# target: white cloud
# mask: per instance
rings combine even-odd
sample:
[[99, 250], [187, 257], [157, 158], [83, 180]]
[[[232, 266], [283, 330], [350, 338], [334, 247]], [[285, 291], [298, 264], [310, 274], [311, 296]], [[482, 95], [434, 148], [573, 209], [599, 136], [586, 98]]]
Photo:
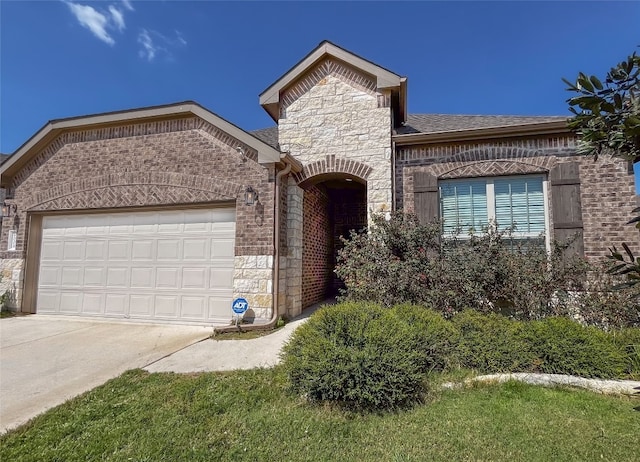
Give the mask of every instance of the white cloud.
[[107, 31], [107, 28], [109, 24], [109, 19], [107, 16], [90, 6], [77, 4], [70, 2], [66, 2], [73, 14], [81, 25], [91, 31], [97, 38], [110, 45], [114, 45], [115, 41]]
[[138, 37], [138, 43], [143, 47], [139, 52], [139, 57], [146, 58], [148, 61], [152, 61], [156, 57], [157, 48], [154, 43], [149, 33], [145, 28], [140, 33]]
[[134, 9], [130, 1], [128, 0], [122, 0], [122, 3], [126, 9], [130, 11], [134, 11]]
[[182, 34], [177, 30], [175, 30], [175, 31], [177, 38], [178, 43], [182, 45], [182, 46], [186, 46], [187, 45], [187, 41], [183, 38]]
[[163, 56], [169, 61], [173, 60], [173, 55], [172, 51], [186, 46], [187, 42], [179, 31], [175, 29], [175, 38], [164, 35], [157, 31], [149, 29], [142, 29], [138, 36], [138, 42], [141, 46], [139, 52], [139, 56], [149, 61], [153, 61], [155, 57]]
[[123, 15], [123, 13], [112, 5], [109, 5], [108, 9], [111, 14], [111, 17], [114, 24], [115, 24], [119, 31], [123, 31], [125, 28], [125, 23]]

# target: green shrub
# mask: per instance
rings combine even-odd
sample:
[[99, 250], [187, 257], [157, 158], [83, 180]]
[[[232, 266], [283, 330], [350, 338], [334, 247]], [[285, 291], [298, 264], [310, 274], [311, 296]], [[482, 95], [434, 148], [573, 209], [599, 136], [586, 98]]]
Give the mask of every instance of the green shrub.
[[[471, 311], [466, 311], [454, 317], [453, 322], [460, 334], [458, 353], [461, 366], [488, 373], [503, 372], [537, 372], [576, 375], [584, 377], [621, 378], [629, 375], [637, 365], [638, 357], [633, 342], [640, 340], [632, 337], [631, 332], [637, 333], [639, 329], [629, 329], [621, 332], [617, 341], [614, 333], [605, 332], [594, 327], [583, 326], [577, 322], [564, 318], [548, 318], [543, 320], [520, 322], [495, 314], [486, 315]], [[636, 365], [632, 360], [634, 350]]]
[[460, 336], [458, 347], [459, 362], [462, 367], [474, 369], [487, 373], [528, 371], [532, 369], [537, 361], [526, 334], [527, 323], [515, 321], [498, 314], [483, 314], [469, 310], [455, 316], [452, 321]]
[[550, 318], [540, 321], [528, 323], [528, 339], [538, 360], [537, 369], [542, 372], [575, 375], [586, 377], [617, 378], [624, 375], [625, 363], [626, 356], [620, 346], [615, 343], [613, 335], [593, 327], [587, 327], [565, 318]]
[[622, 350], [626, 356], [626, 363], [625, 372], [630, 379], [636, 380], [640, 380], [640, 328], [628, 328], [612, 331], [611, 334], [614, 341]]
[[396, 315], [402, 319], [415, 329], [419, 340], [421, 351], [426, 352], [426, 365], [427, 371], [441, 371], [457, 367], [459, 363], [457, 352], [460, 339], [459, 332], [452, 323], [448, 321], [439, 313], [430, 308], [422, 306], [407, 304], [400, 304], [392, 308]]
[[282, 351], [283, 366], [289, 378], [292, 391], [304, 395], [311, 401], [333, 402], [350, 408], [361, 409], [388, 409], [403, 405], [420, 397], [424, 387], [423, 372], [428, 366], [426, 355], [420, 348], [421, 339], [418, 330], [394, 312], [373, 304], [361, 303], [346, 303], [324, 308], [313, 314], [305, 324], [297, 329]]

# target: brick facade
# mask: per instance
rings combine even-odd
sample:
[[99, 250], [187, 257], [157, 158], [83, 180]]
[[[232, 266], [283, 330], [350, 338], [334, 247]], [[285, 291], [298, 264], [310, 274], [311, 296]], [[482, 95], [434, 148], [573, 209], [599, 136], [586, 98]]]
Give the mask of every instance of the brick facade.
[[[199, 118], [193, 117], [167, 121], [124, 125], [97, 130], [70, 132], [60, 135], [32, 159], [13, 177], [10, 192], [11, 202], [17, 205], [18, 215], [3, 220], [0, 254], [4, 260], [21, 260], [25, 258], [29, 214], [34, 212], [120, 209], [131, 207], [189, 206], [196, 204], [232, 204], [236, 211], [236, 255], [267, 259], [273, 256], [273, 213], [274, 169], [258, 164], [255, 151]], [[271, 262], [263, 268], [262, 280], [270, 281], [250, 290], [249, 297], [255, 300], [254, 306], [263, 315], [271, 309]], [[259, 192], [259, 204], [252, 206], [244, 205], [244, 191], [249, 185]], [[7, 234], [11, 228], [17, 230], [17, 246], [15, 251], [7, 251]], [[236, 150], [236, 146], [244, 146], [248, 158], [243, 161]], [[257, 269], [254, 263], [235, 268], [240, 272]], [[237, 294], [245, 294], [243, 283], [233, 283]], [[237, 265], [248, 263], [241, 259]]]
[[[600, 258], [609, 254], [608, 248], [626, 241], [636, 252], [640, 250], [636, 228], [624, 225], [633, 216], [631, 212], [635, 206], [634, 176], [629, 162], [602, 156], [598, 160], [576, 155], [575, 136], [569, 135], [557, 137], [518, 138], [472, 143], [458, 143], [406, 146], [396, 149], [396, 207], [413, 213], [413, 173], [418, 171], [430, 173], [440, 179], [542, 173], [546, 175], [558, 163], [579, 161], [582, 211], [584, 228], [584, 243], [585, 257]], [[550, 224], [553, 229], [552, 191], [549, 195]]]
[[[503, 126], [506, 116], [489, 126], [446, 126], [400, 127], [393, 123], [406, 115], [406, 79], [325, 42], [260, 96], [263, 107], [277, 122], [277, 137], [272, 135], [268, 146], [220, 119], [214, 124], [227, 127], [226, 132], [210, 122], [215, 119], [193, 110], [132, 117], [90, 119], [86, 129], [74, 128], [71, 119], [28, 152], [23, 165], [16, 163], [9, 179], [3, 174], [3, 184], [8, 185], [7, 203], [17, 205], [18, 215], [3, 219], [0, 240], [0, 289], [10, 289], [15, 307], [21, 304], [30, 218], [37, 213], [67, 213], [91, 210], [106, 211], [147, 207], [236, 206], [236, 226], [233, 292], [250, 300], [251, 316], [266, 319], [273, 313], [274, 272], [279, 264], [278, 311], [291, 317], [336, 291], [339, 285], [333, 274], [340, 235], [367, 225], [372, 213], [396, 209], [414, 212], [414, 174], [434, 182], [445, 179], [530, 174], [544, 174], [578, 164], [579, 185], [585, 255], [592, 258], [607, 256], [609, 246], [627, 242], [640, 255], [637, 230], [625, 224], [635, 206], [634, 177], [629, 163], [603, 156], [597, 161], [576, 155], [576, 139], [562, 128], [563, 121], [519, 119]], [[468, 140], [473, 127], [475, 133], [496, 138], [478, 141], [411, 143], [411, 137], [430, 139], [441, 131], [463, 134]], [[280, 197], [274, 198], [276, 169], [283, 167], [284, 152], [298, 160], [302, 167], [282, 179]], [[509, 124], [512, 133], [515, 124], [532, 124], [529, 133], [552, 124], [555, 135], [505, 135], [502, 130]], [[256, 205], [246, 206], [243, 193], [249, 185], [260, 194]], [[17, 231], [16, 250], [6, 249], [9, 230]], [[553, 191], [548, 191], [550, 230], [553, 235]], [[280, 236], [277, 261], [273, 242], [277, 225]], [[280, 207], [280, 223], [274, 223], [275, 199]], [[437, 210], [437, 187], [429, 190]], [[570, 228], [567, 223], [558, 221], [557, 228]]]
[[304, 308], [322, 301], [326, 298], [327, 289], [332, 279], [333, 268], [332, 263], [334, 247], [333, 242], [333, 230], [330, 213], [330, 199], [325, 189], [317, 186], [311, 186], [305, 190], [303, 209], [304, 235], [302, 259], [302, 307]]

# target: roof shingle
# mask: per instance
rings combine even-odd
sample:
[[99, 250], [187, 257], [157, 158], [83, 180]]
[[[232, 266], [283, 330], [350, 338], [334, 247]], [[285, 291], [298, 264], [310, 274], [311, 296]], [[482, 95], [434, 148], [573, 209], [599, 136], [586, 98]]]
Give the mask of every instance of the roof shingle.
[[491, 128], [552, 122], [567, 120], [567, 117], [559, 116], [513, 116], [491, 115], [461, 115], [439, 114], [408, 114], [406, 123], [401, 127], [396, 130], [397, 134], [434, 133]]

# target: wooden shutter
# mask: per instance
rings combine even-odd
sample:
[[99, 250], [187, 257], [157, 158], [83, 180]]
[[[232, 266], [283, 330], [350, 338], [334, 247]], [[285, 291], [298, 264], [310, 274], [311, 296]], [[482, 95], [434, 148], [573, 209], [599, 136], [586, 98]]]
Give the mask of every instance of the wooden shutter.
[[439, 217], [439, 208], [438, 185], [437, 177], [431, 174], [423, 172], [416, 172], [413, 174], [414, 184], [414, 206], [415, 212], [421, 224], [437, 221]]
[[553, 226], [553, 237], [556, 241], [563, 242], [575, 237], [575, 241], [571, 245], [568, 250], [584, 257], [583, 226], [580, 187], [579, 162], [570, 162], [556, 165], [549, 173], [549, 178], [551, 187]]

